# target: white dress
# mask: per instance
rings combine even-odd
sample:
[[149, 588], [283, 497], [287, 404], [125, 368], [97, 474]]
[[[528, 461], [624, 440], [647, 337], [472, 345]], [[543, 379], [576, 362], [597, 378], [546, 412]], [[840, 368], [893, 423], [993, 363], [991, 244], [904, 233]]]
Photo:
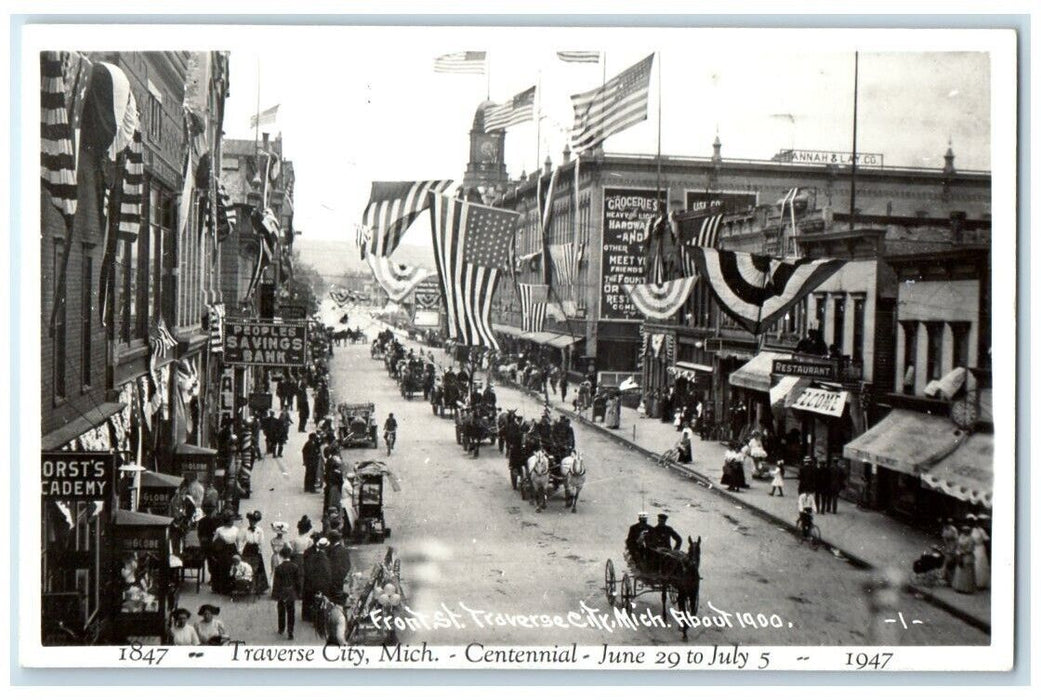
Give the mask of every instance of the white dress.
[[977, 589], [982, 589], [989, 588], [990, 578], [990, 563], [986, 548], [986, 543], [989, 538], [983, 528], [978, 527], [974, 527], [970, 535], [973, 541], [974, 549], [975, 580]]

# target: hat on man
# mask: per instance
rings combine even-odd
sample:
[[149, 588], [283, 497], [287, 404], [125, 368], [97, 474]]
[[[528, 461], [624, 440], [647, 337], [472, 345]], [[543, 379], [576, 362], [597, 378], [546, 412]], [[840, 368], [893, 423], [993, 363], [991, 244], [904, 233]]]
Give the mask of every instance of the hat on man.
[[342, 541], [342, 534], [338, 531], [334, 530], [327, 535], [328, 539], [330, 543], [334, 543]]
[[216, 616], [220, 614], [220, 608], [216, 606], [209, 604], [203, 604], [198, 611], [198, 615], [202, 616], [207, 611]]
[[330, 543], [330, 542], [327, 538], [323, 537], [321, 537], [317, 542], [317, 546], [321, 548], [328, 547]]
[[649, 517], [647, 512], [642, 511], [638, 513], [638, 519], [642, 520], [646, 520]]
[[663, 522], [668, 519], [668, 515], [664, 513], [659, 513], [657, 516], [658, 520]]

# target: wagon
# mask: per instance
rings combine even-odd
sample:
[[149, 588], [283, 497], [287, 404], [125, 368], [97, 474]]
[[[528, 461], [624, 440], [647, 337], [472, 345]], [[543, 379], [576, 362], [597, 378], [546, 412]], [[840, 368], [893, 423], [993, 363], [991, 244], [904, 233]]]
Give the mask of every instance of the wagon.
[[349, 476], [353, 489], [350, 507], [345, 508], [352, 542], [359, 543], [381, 542], [391, 535], [391, 528], [387, 527], [384, 512], [384, 489], [385, 477], [391, 477], [392, 486], [396, 484], [383, 462], [375, 461], [358, 462], [354, 474]]

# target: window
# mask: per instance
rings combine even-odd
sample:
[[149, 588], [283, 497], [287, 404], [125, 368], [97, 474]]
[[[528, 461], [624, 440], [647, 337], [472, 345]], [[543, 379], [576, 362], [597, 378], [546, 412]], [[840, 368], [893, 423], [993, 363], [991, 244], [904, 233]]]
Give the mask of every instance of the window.
[[176, 265], [174, 233], [174, 223], [176, 215], [175, 201], [172, 194], [153, 184], [149, 191], [149, 217], [150, 249], [141, 257], [141, 261], [146, 261], [145, 274], [147, 289], [145, 298], [147, 307], [146, 330], [149, 323], [163, 316], [163, 308], [172, 308], [174, 300], [172, 296], [175, 290], [170, 285], [164, 290], [163, 279], [164, 271], [173, 269]]
[[81, 358], [81, 381], [83, 389], [90, 388], [92, 377], [91, 350], [92, 344], [91, 333], [94, 310], [92, 306], [93, 275], [93, 261], [90, 255], [90, 246], [84, 246], [83, 255], [83, 272], [81, 290], [81, 344], [80, 348]]
[[840, 294], [836, 296], [834, 303], [832, 343], [837, 347], [839, 354], [844, 354], [845, 350], [845, 320], [846, 300], [844, 295]]
[[953, 355], [952, 368], [963, 367], [969, 366], [969, 341], [970, 323], [966, 322], [950, 322], [953, 344], [952, 349]]
[[66, 375], [66, 344], [67, 340], [66, 323], [67, 310], [66, 305], [66, 298], [64, 294], [59, 295], [59, 290], [57, 284], [64, 259], [65, 241], [60, 239], [55, 241], [54, 252], [55, 287], [54, 292], [54, 302], [57, 307], [55, 314], [53, 339], [54, 343], [53, 359], [54, 363], [54, 391], [56, 399], [61, 399], [67, 396]]
[[863, 297], [855, 297], [853, 301], [853, 333], [851, 355], [854, 360], [858, 361], [862, 360], [863, 356], [865, 336], [865, 315], [866, 299]]
[[941, 378], [942, 368], [943, 328], [945, 327], [943, 323], [930, 322], [926, 324], [928, 349], [927, 360], [926, 376], [929, 381]]
[[162, 110], [162, 94], [149, 80], [148, 85], [149, 94], [148, 101], [148, 133], [150, 141], [155, 144], [161, 144], [163, 111]]
[[823, 294], [815, 295], [816, 307], [816, 326], [821, 334], [821, 340], [825, 339], [824, 335], [826, 328], [827, 300], [827, 296]]
[[117, 269], [120, 275], [119, 284], [120, 293], [119, 326], [119, 340], [124, 343], [129, 343], [134, 339], [142, 336], [137, 333], [138, 323], [138, 296], [139, 292], [138, 275], [138, 265], [140, 241], [144, 236], [143, 231], [138, 241], [123, 241], [119, 243], [118, 250]]
[[917, 361], [917, 335], [918, 323], [913, 321], [901, 322], [901, 326], [904, 332], [904, 367], [902, 368], [900, 382], [904, 394], [913, 394], [915, 385], [915, 368]]

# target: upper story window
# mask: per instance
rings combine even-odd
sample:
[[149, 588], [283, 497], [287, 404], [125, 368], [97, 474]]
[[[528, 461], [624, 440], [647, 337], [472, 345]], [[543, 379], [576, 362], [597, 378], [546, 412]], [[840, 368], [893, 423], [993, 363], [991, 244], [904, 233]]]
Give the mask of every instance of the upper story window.
[[162, 121], [163, 117], [162, 106], [162, 93], [149, 79], [148, 84], [148, 132], [150, 141], [155, 144], [160, 144], [162, 140]]

